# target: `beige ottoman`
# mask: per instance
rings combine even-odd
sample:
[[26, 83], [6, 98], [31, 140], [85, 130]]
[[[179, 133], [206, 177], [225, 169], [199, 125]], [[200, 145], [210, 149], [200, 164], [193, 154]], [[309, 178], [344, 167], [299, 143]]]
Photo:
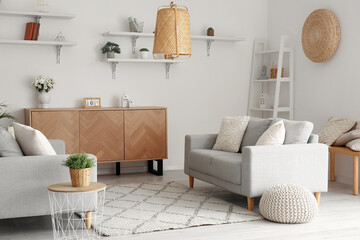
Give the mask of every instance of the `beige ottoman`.
[[283, 223], [303, 223], [310, 222], [316, 215], [318, 211], [318, 205], [316, 200], [313, 194], [309, 190], [302, 186], [298, 185], [288, 184], [283, 185], [277, 185], [269, 189], [265, 192], [261, 198], [259, 206], [261, 215], [267, 219], [271, 221]]

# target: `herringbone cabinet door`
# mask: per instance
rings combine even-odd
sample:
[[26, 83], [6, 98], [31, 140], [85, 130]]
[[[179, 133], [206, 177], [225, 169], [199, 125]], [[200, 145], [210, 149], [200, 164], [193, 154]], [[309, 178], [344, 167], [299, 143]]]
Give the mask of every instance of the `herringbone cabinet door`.
[[123, 111], [81, 111], [80, 116], [80, 152], [90, 153], [96, 155], [99, 161], [103, 161], [124, 160], [124, 145], [123, 122]]
[[162, 159], [167, 158], [167, 150], [166, 127], [166, 110], [148, 110], [138, 111], [125, 111], [125, 160], [142, 159]]
[[32, 112], [32, 119], [31, 126], [36, 129], [40, 130], [48, 139], [62, 139], [65, 143], [65, 148], [67, 154], [79, 152], [79, 111], [56, 111], [54, 112]]

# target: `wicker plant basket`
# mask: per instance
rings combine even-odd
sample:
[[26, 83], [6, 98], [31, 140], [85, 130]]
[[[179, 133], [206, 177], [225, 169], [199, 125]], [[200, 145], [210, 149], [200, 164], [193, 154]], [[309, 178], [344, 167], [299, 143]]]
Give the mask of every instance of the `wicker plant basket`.
[[79, 187], [88, 186], [90, 185], [91, 169], [92, 168], [80, 169], [73, 169], [69, 168], [70, 172], [71, 180], [73, 188], [74, 187]]
[[[271, 68], [270, 71], [270, 78], [272, 79], [277, 78], [277, 68]], [[282, 77], [284, 76], [284, 68], [282, 68], [281, 78]]]

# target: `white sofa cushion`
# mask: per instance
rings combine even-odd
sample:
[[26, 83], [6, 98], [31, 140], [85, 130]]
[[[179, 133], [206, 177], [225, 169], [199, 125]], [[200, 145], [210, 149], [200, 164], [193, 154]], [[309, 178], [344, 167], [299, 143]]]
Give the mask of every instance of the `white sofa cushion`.
[[46, 137], [39, 131], [28, 126], [17, 123], [13, 123], [14, 130], [16, 139], [20, 146], [24, 154], [24, 155], [28, 156], [35, 155], [56, 155], [56, 153], [52, 146]]
[[257, 146], [262, 145], [281, 145], [284, 143], [285, 137], [285, 130], [284, 123], [282, 120], [277, 122], [272, 125], [263, 133], [259, 139], [256, 144]]
[[313, 130], [314, 124], [308, 121], [298, 121], [283, 119], [274, 119], [272, 123], [274, 123], [282, 120], [284, 122], [285, 132], [286, 130], [284, 144], [307, 144], [310, 136]]
[[241, 116], [239, 117], [225, 117], [222, 121], [219, 134], [218, 135], [214, 147], [213, 145], [213, 150], [217, 150], [231, 152], [238, 152], [240, 147], [241, 142], [250, 118], [249, 116]]

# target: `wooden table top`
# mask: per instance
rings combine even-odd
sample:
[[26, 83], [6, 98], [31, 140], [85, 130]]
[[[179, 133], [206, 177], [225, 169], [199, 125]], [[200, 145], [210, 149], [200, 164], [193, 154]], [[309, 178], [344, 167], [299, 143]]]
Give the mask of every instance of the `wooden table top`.
[[60, 183], [49, 186], [48, 189], [49, 191], [56, 192], [72, 193], [87, 192], [98, 191], [102, 190], [106, 188], [106, 184], [105, 184], [98, 182], [91, 182], [89, 186], [81, 187], [72, 187], [72, 184], [69, 182], [65, 183]]

